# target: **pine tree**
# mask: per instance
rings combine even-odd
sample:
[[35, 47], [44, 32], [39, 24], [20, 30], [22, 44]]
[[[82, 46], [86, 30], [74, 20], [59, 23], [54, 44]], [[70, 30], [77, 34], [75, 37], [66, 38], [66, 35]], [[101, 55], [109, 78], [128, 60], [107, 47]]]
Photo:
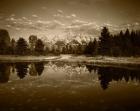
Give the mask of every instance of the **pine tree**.
[[4, 29], [0, 29], [0, 54], [1, 54], [3, 55], [8, 54], [10, 45], [10, 37], [8, 31]]
[[110, 55], [111, 49], [111, 40], [110, 33], [107, 27], [104, 27], [101, 32], [101, 36], [99, 38], [99, 53], [102, 55]]
[[15, 39], [12, 38], [11, 41], [11, 54], [14, 55], [15, 53], [16, 43]]
[[29, 36], [29, 41], [30, 47], [29, 45], [31, 53], [32, 54], [34, 54], [35, 45], [37, 40], [37, 36], [33, 35]]
[[98, 53], [98, 41], [95, 39], [94, 38], [93, 45], [93, 53], [92, 51], [93, 56], [96, 56]]
[[16, 44], [16, 54], [19, 55], [27, 55], [28, 51], [28, 46], [27, 41], [23, 38], [19, 38], [19, 39]]
[[35, 51], [37, 55], [43, 55], [44, 53], [44, 45], [42, 40], [40, 39], [38, 39], [35, 45]]
[[85, 50], [85, 54], [88, 55], [92, 55], [93, 51], [93, 42], [91, 40], [86, 47]]
[[124, 52], [125, 56], [130, 56], [131, 54], [131, 49], [132, 51], [131, 47], [132, 49], [132, 45], [130, 33], [129, 29], [127, 29], [124, 35], [125, 40], [124, 43]]

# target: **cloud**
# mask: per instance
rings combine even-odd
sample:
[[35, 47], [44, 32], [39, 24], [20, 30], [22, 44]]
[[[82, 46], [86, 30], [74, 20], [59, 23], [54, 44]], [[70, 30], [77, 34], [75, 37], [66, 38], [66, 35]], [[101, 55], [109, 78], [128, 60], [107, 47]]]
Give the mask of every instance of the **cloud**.
[[73, 17], [77, 17], [76, 14], [72, 14], [71, 16]]
[[9, 18], [9, 20], [14, 21], [15, 19], [16, 18], [13, 17]]
[[[102, 25], [97, 24], [96, 22], [83, 20], [77, 16], [77, 15], [73, 13], [74, 14], [66, 14], [61, 10], [59, 10], [55, 16], [57, 18], [50, 20], [45, 20], [39, 19], [39, 18], [36, 14], [32, 15], [32, 17], [36, 17], [38, 19], [34, 19], [32, 20], [26, 17], [16, 18], [16, 16], [10, 16], [6, 19], [5, 26], [6, 28], [18, 30], [26, 30], [30, 29], [32, 30], [39, 31], [40, 33], [44, 31], [51, 31], [53, 33], [54, 30], [54, 34], [56, 33], [55, 30], [59, 30], [63, 33], [71, 32], [75, 34], [82, 34], [86, 35], [99, 36], [102, 27], [103, 26], [107, 26], [111, 32], [114, 31], [120, 31], [120, 30], [125, 28], [126, 27], [132, 28], [135, 27], [140, 27], [140, 26], [139, 22], [135, 22], [134, 24], [130, 24], [118, 26], [113, 25], [110, 23], [109, 22]], [[62, 19], [57, 19], [60, 18]]]
[[64, 27], [66, 25], [61, 22], [57, 20], [54, 20], [52, 21], [47, 25], [47, 29], [52, 29], [50, 30], [55, 29], [60, 29]]
[[59, 14], [56, 14], [52, 15], [56, 18], [64, 18], [64, 16], [63, 15], [58, 13]]
[[34, 14], [33, 13], [32, 17], [37, 18], [38, 18], [38, 15]]
[[71, 20], [77, 18], [77, 15], [73, 13], [74, 14], [69, 14], [69, 15], [64, 13], [64, 11], [62, 10], [57, 10], [56, 14], [55, 14], [52, 16], [56, 19], [66, 20], [64, 19], [69, 20]]
[[64, 26], [64, 24], [57, 20], [54, 20], [53, 22], [61, 26]]
[[9, 18], [7, 18], [6, 21], [7, 21], [5, 26], [9, 28], [12, 28], [17, 30], [18, 28], [18, 30], [21, 29], [28, 29], [39, 30], [43, 30], [41, 31], [46, 30], [51, 30], [55, 29], [60, 28], [60, 29], [66, 25], [61, 22], [62, 21], [56, 20], [49, 21], [37, 20], [31, 20], [26, 17], [19, 18], [11, 17]]
[[60, 10], [57, 10], [58, 13], [63, 14], [63, 11], [59, 9]]
[[[61, 10], [59, 10], [57, 14], [58, 14], [57, 17], [60, 17], [60, 15], [64, 18], [62, 19], [55, 19], [47, 21], [39, 19], [36, 19], [32, 20], [26, 17], [16, 18], [15, 16], [13, 17], [9, 16], [11, 17], [7, 18], [7, 22], [6, 27], [8, 28], [12, 28], [16, 30], [21, 30], [23, 29], [28, 30], [28, 29], [40, 31], [57, 30], [55, 29], [64, 31], [64, 33], [70, 31], [76, 34], [80, 34], [95, 35], [96, 35], [98, 31], [99, 33], [100, 27], [94, 22], [89, 22], [81, 20], [79, 20], [76, 14], [65, 15], [63, 11]], [[68, 20], [69, 18], [69, 23], [66, 23], [62, 21], [64, 20]], [[32, 17], [39, 17], [36, 15], [32, 15]]]
[[11, 28], [13, 26], [10, 25], [6, 25], [7, 28]]
[[89, 23], [86, 21], [84, 21], [76, 19], [77, 20], [73, 20], [71, 25], [73, 26], [78, 25], [83, 25]]
[[71, 19], [71, 16], [68, 15], [64, 17], [67, 19]]
[[21, 30], [21, 28], [17, 28], [19, 27], [15, 28], [17, 31]]
[[39, 27], [43, 29], [50, 30], [63, 27], [64, 25], [64, 24], [57, 20], [49, 21], [43, 21], [39, 20], [35, 22], [34, 21], [34, 25], [33, 23], [34, 27]]
[[62, 19], [66, 16], [64, 16], [64, 12], [61, 10], [57, 10], [56, 14], [55, 14], [52, 16], [56, 19]]
[[21, 18], [24, 20], [28, 20], [28, 18], [24, 17]]
[[67, 15], [66, 14], [65, 19], [76, 19], [77, 17], [77, 15], [76, 14], [70, 14], [72, 15]]
[[79, 20], [73, 20], [71, 24], [70, 25], [66, 27], [65, 31], [68, 32], [66, 31], [70, 31], [76, 34], [80, 34], [91, 35], [95, 35], [99, 34], [100, 29], [100, 25], [99, 27], [95, 22], [90, 22]]
[[15, 14], [12, 14], [9, 16], [14, 17], [15, 17]]
[[133, 23], [137, 26], [139, 26], [140, 24], [140, 23], [137, 22]]

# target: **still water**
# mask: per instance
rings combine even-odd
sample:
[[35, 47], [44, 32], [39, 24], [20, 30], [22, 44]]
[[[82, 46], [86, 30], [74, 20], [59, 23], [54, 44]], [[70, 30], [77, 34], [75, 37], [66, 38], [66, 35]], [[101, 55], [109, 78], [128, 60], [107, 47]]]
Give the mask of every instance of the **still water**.
[[0, 63], [0, 111], [23, 111], [27, 110], [32, 111], [140, 111], [140, 68], [123, 68], [105, 67], [90, 65], [74, 63], [50, 62], [45, 63], [41, 62], [34, 63]]

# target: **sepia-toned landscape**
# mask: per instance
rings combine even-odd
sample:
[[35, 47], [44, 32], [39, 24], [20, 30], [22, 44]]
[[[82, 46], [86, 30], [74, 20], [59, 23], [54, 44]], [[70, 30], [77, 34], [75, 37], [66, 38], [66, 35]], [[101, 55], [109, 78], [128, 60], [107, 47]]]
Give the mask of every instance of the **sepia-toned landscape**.
[[140, 7], [140, 1], [136, 0], [58, 0], [1, 0], [0, 3], [0, 111], [70, 111], [140, 111], [140, 65]]

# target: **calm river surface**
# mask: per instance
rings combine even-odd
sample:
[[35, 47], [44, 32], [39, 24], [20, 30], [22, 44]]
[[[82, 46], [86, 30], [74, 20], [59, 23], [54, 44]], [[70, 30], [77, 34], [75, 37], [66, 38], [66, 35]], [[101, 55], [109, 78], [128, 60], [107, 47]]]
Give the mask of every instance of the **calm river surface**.
[[105, 67], [100, 67], [92, 65], [88, 65], [75, 63], [49, 62], [47, 63], [39, 62], [34, 63], [0, 63], [0, 111], [43, 111], [140, 111], [140, 68], [134, 69], [121, 68]]

